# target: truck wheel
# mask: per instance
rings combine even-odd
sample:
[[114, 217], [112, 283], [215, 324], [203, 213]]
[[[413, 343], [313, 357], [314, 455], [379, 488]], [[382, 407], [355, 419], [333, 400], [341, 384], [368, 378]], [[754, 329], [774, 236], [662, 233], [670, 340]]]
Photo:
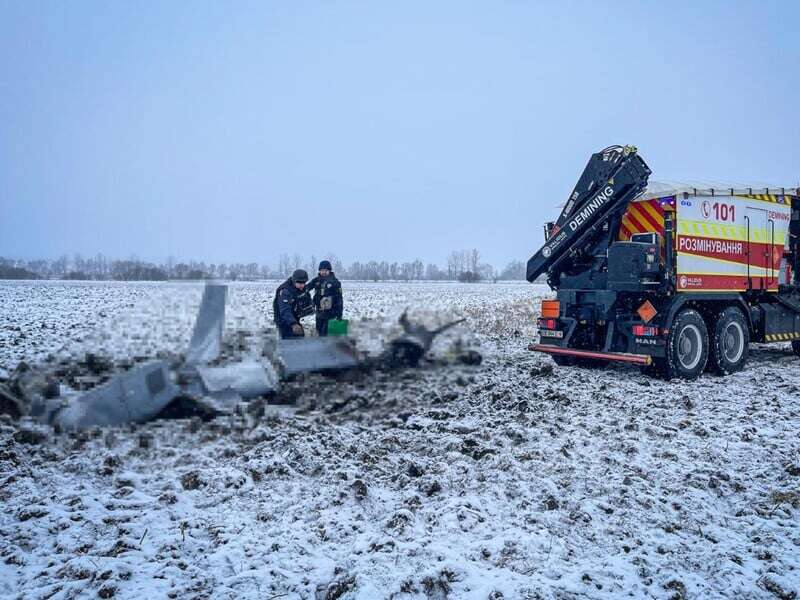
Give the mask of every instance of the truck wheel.
[[666, 359], [663, 364], [664, 375], [668, 379], [675, 377], [691, 380], [697, 378], [703, 371], [707, 362], [709, 350], [709, 339], [706, 326], [700, 314], [695, 309], [685, 309], [677, 315], [670, 329], [669, 336], [667, 340]]
[[791, 346], [794, 353], [796, 355], [800, 356], [800, 340], [795, 340], [791, 342]]
[[743, 368], [748, 357], [749, 329], [742, 311], [735, 307], [730, 307], [723, 310], [715, 320], [710, 345], [709, 362], [710, 370], [721, 375], [727, 375], [739, 371]]

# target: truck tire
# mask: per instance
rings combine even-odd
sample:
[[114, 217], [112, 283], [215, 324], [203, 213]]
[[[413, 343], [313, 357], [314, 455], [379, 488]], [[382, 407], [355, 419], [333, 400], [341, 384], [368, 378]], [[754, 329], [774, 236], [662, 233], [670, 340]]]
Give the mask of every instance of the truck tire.
[[714, 323], [710, 342], [709, 367], [711, 371], [720, 375], [727, 375], [742, 370], [748, 357], [749, 335], [749, 328], [742, 311], [736, 307], [728, 307], [720, 312]]
[[658, 366], [668, 380], [674, 377], [690, 380], [696, 379], [705, 369], [709, 352], [709, 338], [707, 328], [701, 315], [695, 309], [684, 309], [675, 317], [667, 340], [666, 357]]
[[794, 353], [796, 355], [800, 356], [800, 340], [795, 340], [791, 342], [791, 346]]

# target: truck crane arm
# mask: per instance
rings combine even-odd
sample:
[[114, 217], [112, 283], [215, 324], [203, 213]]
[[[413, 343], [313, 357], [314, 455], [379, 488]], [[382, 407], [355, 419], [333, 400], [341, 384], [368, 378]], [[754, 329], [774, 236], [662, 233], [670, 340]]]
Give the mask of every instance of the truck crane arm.
[[608, 232], [615, 227], [602, 227], [615, 218], [619, 219], [630, 201], [645, 189], [651, 171], [633, 146], [610, 146], [600, 152], [593, 154], [557, 220], [546, 227], [546, 243], [527, 263], [526, 279], [532, 282], [543, 273], [549, 272], [549, 282], [557, 282], [561, 273], [577, 255], [595, 255], [599, 249], [604, 251], [610, 242]]

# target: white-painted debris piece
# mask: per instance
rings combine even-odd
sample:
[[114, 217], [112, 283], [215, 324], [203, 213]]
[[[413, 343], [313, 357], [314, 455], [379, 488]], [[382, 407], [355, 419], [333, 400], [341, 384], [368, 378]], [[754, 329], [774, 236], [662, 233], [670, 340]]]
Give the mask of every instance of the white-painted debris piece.
[[185, 361], [187, 365], [204, 364], [219, 357], [221, 350], [221, 344], [225, 318], [225, 308], [227, 292], [227, 286], [219, 284], [206, 284]]

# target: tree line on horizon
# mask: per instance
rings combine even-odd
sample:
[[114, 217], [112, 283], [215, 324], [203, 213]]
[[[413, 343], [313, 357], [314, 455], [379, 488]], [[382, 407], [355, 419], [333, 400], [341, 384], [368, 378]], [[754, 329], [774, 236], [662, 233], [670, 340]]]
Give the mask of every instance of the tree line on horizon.
[[453, 281], [470, 282], [509, 280], [525, 280], [525, 264], [518, 260], [511, 261], [505, 268], [499, 271], [489, 264], [482, 262], [478, 249], [452, 251], [443, 267], [417, 259], [408, 262], [368, 261], [356, 261], [346, 265], [332, 253], [321, 258], [313, 255], [305, 259], [298, 254], [281, 254], [274, 267], [261, 263], [209, 263], [202, 261], [180, 261], [170, 258], [160, 264], [132, 258], [121, 260], [108, 259], [102, 253], [87, 259], [78, 254], [71, 257], [64, 255], [56, 259], [21, 260], [0, 257], [0, 279], [40, 279], [118, 281], [158, 281], [219, 279], [249, 281], [285, 279], [297, 268], [305, 269], [312, 276], [316, 273], [320, 259], [330, 260], [338, 278], [346, 280], [387, 281]]

